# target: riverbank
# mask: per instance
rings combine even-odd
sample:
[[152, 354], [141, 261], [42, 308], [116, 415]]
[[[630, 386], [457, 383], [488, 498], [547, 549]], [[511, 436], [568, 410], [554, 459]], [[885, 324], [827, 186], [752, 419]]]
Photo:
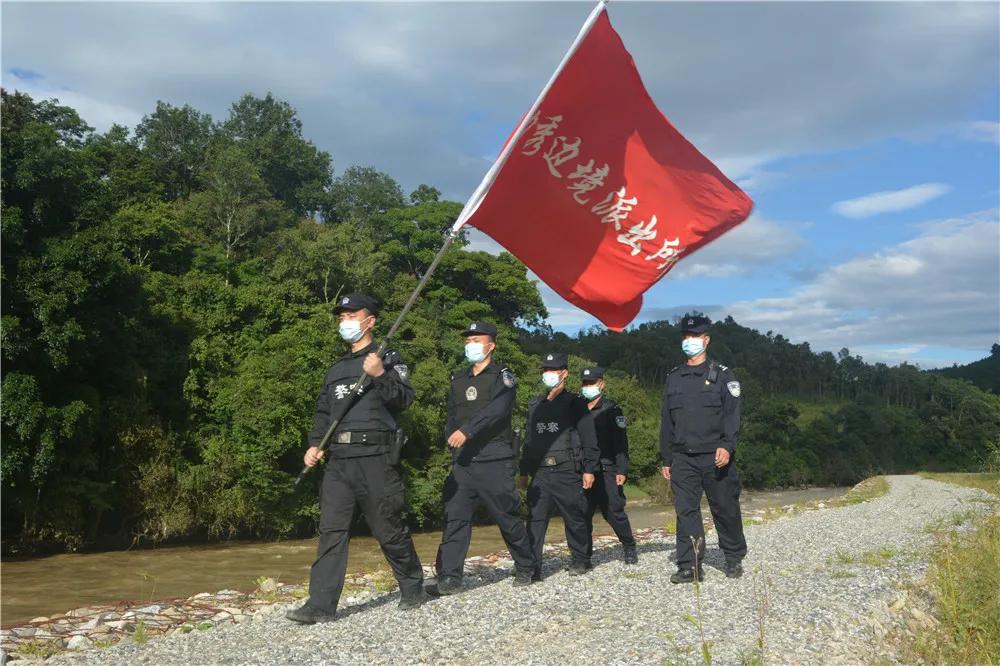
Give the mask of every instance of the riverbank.
[[[47, 656], [61, 651], [109, 647], [122, 641], [142, 644], [151, 638], [165, 634], [182, 634], [206, 631], [214, 627], [251, 621], [296, 603], [307, 594], [304, 585], [278, 581], [272, 578], [260, 578], [254, 591], [225, 590], [212, 594], [203, 592], [187, 597], [101, 605], [79, 608], [68, 613], [39, 617], [0, 632], [3, 649], [13, 656]], [[884, 481], [876, 479], [864, 482], [848, 493], [838, 492], [836, 497], [826, 497], [833, 492], [797, 491], [793, 494], [773, 492], [760, 495], [745, 508], [744, 517], [747, 525], [758, 525], [779, 518], [867, 500], [889, 490]], [[342, 607], [365, 606], [395, 590], [395, 582], [382, 560], [372, 572], [349, 576]], [[469, 557], [467, 568], [472, 585], [485, 584], [512, 565], [505, 551]], [[673, 540], [671, 524], [665, 527], [636, 529], [638, 543], [651, 547]], [[595, 547], [600, 552], [615, 550], [616, 539], [607, 533], [596, 537]], [[546, 545], [546, 557], [559, 559], [568, 553], [564, 543]], [[811, 499], [778, 505], [777, 500], [820, 494], [824, 499]], [[548, 534], [561, 536], [561, 527], [554, 525]], [[705, 511], [706, 525], [711, 532], [711, 524]], [[427, 577], [434, 574], [426, 567]]]
[[[254, 591], [258, 579], [271, 578], [288, 583], [298, 583], [307, 579], [317, 546], [317, 539], [313, 538], [266, 542], [231, 542], [220, 544], [186, 545], [91, 553], [73, 553], [26, 559], [4, 559], [0, 564], [3, 583], [2, 618], [4, 628], [39, 617], [63, 614], [69, 609], [113, 605], [125, 600], [144, 607], [158, 599], [187, 598], [205, 591], [228, 589], [245, 593]], [[779, 491], [752, 491], [744, 493], [743, 504], [749, 518], [762, 509], [779, 510], [785, 505], [816, 500], [824, 501], [843, 494], [847, 488], [811, 488]], [[634, 528], [663, 527], [674, 522], [672, 507], [637, 500], [637, 493], [628, 487], [629, 511]], [[384, 557], [376, 541], [370, 537], [358, 535], [352, 538], [347, 572], [357, 575], [384, 566]], [[470, 555], [487, 555], [506, 548], [498, 530], [493, 524], [474, 527]], [[414, 542], [421, 560], [428, 563], [433, 561], [441, 537], [438, 531], [414, 532]], [[611, 534], [610, 528], [598, 516], [595, 521], [596, 534]], [[549, 533], [561, 539], [562, 524], [556, 519]]]

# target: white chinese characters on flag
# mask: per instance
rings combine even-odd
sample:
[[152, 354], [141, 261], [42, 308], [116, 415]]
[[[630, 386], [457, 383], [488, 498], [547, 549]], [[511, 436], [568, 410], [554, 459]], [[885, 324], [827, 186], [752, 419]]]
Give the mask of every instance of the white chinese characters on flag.
[[522, 121], [523, 131], [494, 168], [495, 177], [459, 224], [469, 223], [488, 234], [528, 266], [557, 293], [615, 330], [624, 329], [640, 310], [643, 293], [682, 259], [748, 218], [753, 202], [673, 127], [650, 99], [631, 57], [602, 8], [593, 14], [571, 53], [530, 116]]

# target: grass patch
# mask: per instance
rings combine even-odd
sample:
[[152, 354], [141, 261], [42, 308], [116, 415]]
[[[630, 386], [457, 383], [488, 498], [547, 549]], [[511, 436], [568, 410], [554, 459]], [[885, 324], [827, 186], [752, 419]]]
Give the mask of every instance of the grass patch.
[[847, 506], [862, 503], [883, 496], [889, 492], [890, 487], [888, 482], [884, 477], [877, 476], [865, 480], [856, 485], [841, 498], [837, 498], [827, 503], [830, 506]]
[[1000, 497], [1000, 473], [940, 473], [922, 472], [918, 475], [923, 478], [956, 485], [984, 490]]
[[888, 563], [894, 557], [900, 553], [891, 547], [884, 547], [882, 548], [863, 552], [859, 559], [860, 563], [876, 567], [882, 566]]
[[835, 570], [829, 574], [829, 577], [833, 579], [848, 579], [858, 577], [853, 572], [842, 570]]
[[977, 531], [970, 533], [948, 532], [940, 535], [938, 544], [933, 553], [927, 580], [928, 590], [936, 601], [932, 613], [938, 621], [936, 625], [909, 638], [909, 643], [904, 644], [904, 661], [939, 664], [1000, 664], [1000, 581], [1000, 514], [995, 513], [979, 520]]
[[372, 585], [375, 591], [380, 593], [391, 592], [399, 586], [393, 574], [390, 570], [380, 568], [371, 573], [370, 577]]
[[629, 501], [643, 502], [651, 500], [650, 495], [645, 489], [634, 483], [629, 478], [624, 485], [624, 491], [626, 496]]
[[39, 659], [45, 659], [63, 650], [54, 641], [32, 640], [19, 644], [16, 648], [16, 652], [20, 657]]
[[149, 641], [150, 637], [144, 621], [140, 619], [135, 625], [134, 631], [132, 634], [132, 639], [136, 644], [143, 645]]

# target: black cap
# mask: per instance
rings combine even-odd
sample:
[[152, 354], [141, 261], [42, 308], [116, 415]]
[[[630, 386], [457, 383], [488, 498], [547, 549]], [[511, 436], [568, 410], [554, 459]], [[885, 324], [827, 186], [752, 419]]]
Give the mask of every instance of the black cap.
[[581, 382], [592, 382], [601, 379], [603, 379], [605, 370], [599, 367], [586, 367], [581, 372]]
[[711, 325], [711, 321], [709, 318], [702, 316], [685, 316], [681, 323], [682, 332], [689, 332], [701, 334], [707, 332]]
[[355, 311], [363, 309], [367, 310], [372, 314], [376, 314], [378, 309], [377, 303], [375, 299], [365, 294], [355, 293], [342, 296], [333, 310], [334, 314], [338, 314], [345, 310]]
[[463, 332], [461, 336], [480, 335], [487, 335], [495, 340], [497, 335], [497, 327], [491, 323], [482, 321], [474, 321], [469, 324]]
[[560, 369], [568, 367], [568, 353], [551, 352], [542, 356], [542, 360], [541, 367], [544, 369]]

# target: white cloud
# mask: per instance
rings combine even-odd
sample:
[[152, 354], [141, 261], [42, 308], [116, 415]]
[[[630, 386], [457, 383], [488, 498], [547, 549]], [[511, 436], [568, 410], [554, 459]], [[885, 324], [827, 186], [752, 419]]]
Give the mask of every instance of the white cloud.
[[681, 260], [669, 276], [673, 279], [691, 277], [731, 277], [739, 275], [748, 275], [758, 269], [788, 256], [803, 246], [804, 240], [792, 226], [768, 220], [753, 213], [748, 220], [690, 256]]
[[52, 87], [48, 85], [44, 77], [34, 75], [21, 77], [12, 72], [10, 88], [29, 95], [36, 100], [52, 98], [57, 98], [61, 104], [75, 109], [83, 120], [100, 132], [105, 132], [115, 123], [131, 128], [140, 122], [143, 114], [135, 110], [122, 105], [99, 100], [69, 89]]
[[950, 186], [939, 183], [926, 183], [899, 190], [877, 192], [853, 199], [837, 202], [831, 207], [832, 211], [844, 217], [855, 219], [862, 219], [885, 213], [899, 212], [915, 208], [946, 194], [951, 190]]
[[872, 349], [881, 348], [883, 357], [893, 356], [885, 350], [933, 347], [953, 349], [956, 360], [968, 358], [969, 353], [984, 352], [1000, 337], [1000, 221], [997, 210], [925, 224], [920, 236], [871, 255], [861, 256], [827, 269], [787, 297], [742, 301], [720, 309], [716, 315], [731, 314], [739, 323], [763, 330], [776, 330], [793, 339], [810, 342], [815, 349], [837, 350], [842, 347]]
[[972, 141], [988, 143], [995, 145], [1000, 144], [1000, 122], [992, 121], [976, 121], [961, 124], [957, 129], [957, 134], [962, 138]]
[[[4, 66], [34, 70], [93, 103], [83, 115], [91, 124], [132, 123], [138, 112], [151, 113], [157, 100], [191, 105], [220, 119], [244, 92], [273, 92], [299, 109], [307, 137], [332, 154], [339, 171], [351, 164], [371, 164], [394, 175], [408, 190], [423, 181], [435, 185], [449, 198], [464, 199], [487, 169], [479, 156], [495, 154], [509, 131], [537, 94], [577, 31], [589, 8], [573, 3], [5, 3], [2, 46]], [[766, 168], [775, 158], [854, 146], [888, 136], [906, 136], [921, 129], [949, 127], [965, 118], [970, 105], [996, 86], [998, 33], [995, 6], [987, 3], [730, 3], [722, 13], [716, 3], [625, 3], [611, 6], [612, 20], [634, 57], [653, 98], [678, 128], [740, 184], [752, 191], [769, 188], [785, 176]]]

